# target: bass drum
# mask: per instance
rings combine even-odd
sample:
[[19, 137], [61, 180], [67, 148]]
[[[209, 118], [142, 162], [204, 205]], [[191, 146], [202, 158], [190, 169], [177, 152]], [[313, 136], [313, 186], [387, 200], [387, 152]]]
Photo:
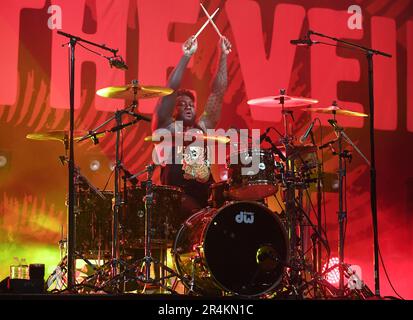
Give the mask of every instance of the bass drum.
[[173, 249], [174, 263], [179, 274], [186, 279], [184, 283], [186, 287], [202, 295], [214, 295], [231, 294], [250, 297], [262, 295], [277, 287], [282, 278], [285, 266], [288, 261], [288, 243], [286, 231], [277, 215], [265, 206], [255, 202], [231, 202], [221, 208], [207, 208], [193, 215], [183, 224], [176, 237]]

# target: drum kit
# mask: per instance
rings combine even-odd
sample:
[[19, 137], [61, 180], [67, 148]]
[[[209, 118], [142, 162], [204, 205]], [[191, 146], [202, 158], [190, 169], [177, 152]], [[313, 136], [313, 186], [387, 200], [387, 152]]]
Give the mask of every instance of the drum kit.
[[[88, 139], [96, 140], [106, 134], [116, 132], [115, 192], [99, 190], [76, 167], [75, 184], [75, 216], [76, 258], [90, 263], [90, 259], [103, 260], [103, 265], [94, 266], [94, 272], [76, 285], [77, 292], [128, 292], [128, 284], [134, 283], [136, 290], [152, 286], [169, 292], [207, 296], [232, 296], [270, 298], [290, 296], [304, 297], [310, 294], [320, 297], [344, 295], [344, 287], [337, 288], [328, 283], [324, 276], [328, 270], [322, 270], [322, 250], [329, 255], [330, 250], [321, 220], [323, 172], [317, 151], [338, 142], [338, 151], [332, 149], [339, 159], [339, 209], [340, 237], [339, 245], [341, 278], [349, 273], [343, 257], [344, 234], [343, 227], [346, 217], [344, 180], [345, 174], [345, 163], [352, 155], [342, 147], [345, 139], [367, 160], [338, 124], [336, 116], [368, 117], [367, 115], [338, 107], [335, 103], [327, 108], [308, 107], [318, 102], [314, 99], [288, 96], [282, 89], [279, 95], [248, 100], [249, 107], [264, 106], [279, 109], [282, 115], [284, 130], [279, 140], [275, 142], [266, 133], [261, 140], [270, 143], [271, 148], [241, 150], [227, 159], [257, 156], [260, 160], [258, 174], [242, 175], [243, 162], [226, 161], [227, 178], [211, 185], [209, 206], [189, 216], [184, 216], [181, 211], [182, 189], [174, 186], [152, 184], [152, 177], [155, 165], [151, 164], [132, 176], [122, 164], [119, 155], [119, 134], [122, 129], [147, 118], [136, 113], [137, 100], [164, 96], [173, 92], [168, 88], [138, 85], [134, 80], [130, 85], [105, 88], [97, 91], [99, 96], [133, 101], [130, 107], [120, 111], [100, 126], [88, 132], [75, 132], [75, 141], [79, 143]], [[332, 115], [331, 124], [338, 139], [318, 147], [311, 132], [314, 122], [299, 143], [289, 130], [290, 115], [296, 110]], [[52, 131], [29, 134], [28, 139], [64, 142], [67, 156], [68, 131]], [[317, 222], [313, 223], [303, 205], [311, 185], [317, 185]], [[269, 208], [267, 198], [277, 197], [282, 212]], [[164, 251], [170, 249], [174, 266], [167, 266]], [[116, 126], [110, 130], [98, 131], [112, 120], [116, 120]], [[134, 120], [128, 123], [121, 122], [124, 114], [134, 116]], [[223, 143], [231, 143], [227, 137], [212, 137], [213, 140]], [[146, 173], [147, 179], [138, 184], [132, 179]], [[153, 249], [162, 252], [158, 258], [153, 257]], [[59, 267], [64, 269], [67, 259], [63, 259]], [[311, 144], [303, 143], [311, 135]], [[140, 252], [130, 259], [131, 252]], [[144, 141], [154, 141], [151, 136]]]

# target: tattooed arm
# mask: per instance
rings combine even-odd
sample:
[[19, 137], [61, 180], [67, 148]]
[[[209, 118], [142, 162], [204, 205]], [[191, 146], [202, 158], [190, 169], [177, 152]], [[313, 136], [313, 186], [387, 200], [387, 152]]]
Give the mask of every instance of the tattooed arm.
[[227, 38], [223, 37], [221, 40], [221, 52], [218, 69], [213, 84], [212, 91], [208, 98], [205, 108], [204, 112], [200, 118], [199, 125], [204, 129], [214, 129], [219, 121], [221, 112], [223, 99], [225, 92], [227, 88], [227, 56], [231, 50], [231, 45]]
[[181, 58], [178, 64], [173, 71], [169, 79], [167, 86], [175, 91], [173, 93], [167, 96], [161, 98], [155, 108], [155, 109], [152, 121], [152, 129], [153, 131], [159, 128], [166, 128], [172, 124], [173, 120], [173, 113], [174, 113], [176, 97], [177, 97], [175, 90], [179, 89], [185, 69], [189, 63], [190, 59], [197, 49], [197, 39], [193, 40], [193, 36], [191, 36], [183, 45], [182, 47], [184, 54]]

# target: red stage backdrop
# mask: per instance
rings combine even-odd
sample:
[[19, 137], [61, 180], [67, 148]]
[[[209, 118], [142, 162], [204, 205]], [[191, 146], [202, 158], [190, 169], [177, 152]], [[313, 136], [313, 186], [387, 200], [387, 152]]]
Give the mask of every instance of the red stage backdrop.
[[[59, 261], [58, 243], [62, 227], [65, 237], [67, 216], [65, 202], [67, 190], [67, 169], [58, 158], [65, 153], [63, 144], [55, 141], [33, 141], [25, 138], [27, 134], [67, 129], [69, 124], [68, 39], [57, 35], [57, 29], [117, 49], [130, 67], [127, 71], [111, 68], [106, 60], [77, 45], [76, 51], [75, 130], [90, 130], [110, 117], [113, 111], [128, 105], [125, 101], [98, 98], [95, 93], [98, 88], [127, 84], [136, 78], [141, 84], [165, 86], [169, 73], [182, 55], [181, 44], [199, 29], [206, 19], [197, 0], [65, 0], [58, 1], [29, 0], [5, 2], [0, 13], [0, 37], [2, 44], [0, 55], [0, 209], [0, 277], [6, 277], [14, 256], [24, 257], [31, 263], [45, 263], [49, 273]], [[375, 129], [376, 145], [379, 236], [381, 252], [389, 275], [396, 289], [405, 298], [413, 299], [413, 236], [413, 166], [411, 161], [413, 134], [413, 0], [371, 0], [335, 1], [206, 0], [202, 2], [209, 12], [221, 8], [214, 21], [233, 44], [233, 50], [229, 57], [229, 87], [225, 97], [219, 128], [257, 128], [263, 130], [272, 125], [282, 130], [280, 110], [251, 108], [245, 103], [249, 99], [277, 94], [284, 87], [289, 95], [309, 97], [320, 100], [318, 107], [328, 107], [334, 99], [347, 109], [368, 113], [367, 61], [362, 52], [318, 44], [310, 48], [293, 46], [288, 40], [302, 38], [308, 29], [391, 53], [393, 58], [374, 56]], [[345, 261], [362, 267], [362, 278], [374, 290], [372, 223], [369, 195], [369, 168], [354, 150], [347, 178], [348, 217], [345, 252]], [[216, 66], [219, 39], [211, 25], [198, 38], [198, 49], [186, 72], [183, 85], [196, 91], [199, 116], [203, 110]], [[102, 189], [109, 180], [107, 190], [113, 190], [110, 167], [114, 157], [115, 135], [107, 134], [97, 146], [87, 141], [75, 146], [76, 163], [95, 186]], [[123, 162], [132, 173], [138, 171], [151, 161], [153, 146], [142, 139], [150, 133], [150, 124], [142, 122], [123, 131]], [[369, 157], [369, 119], [339, 117], [340, 123], [359, 148]], [[326, 220], [331, 249], [337, 254], [337, 222], [338, 196], [336, 192], [326, 192]], [[312, 119], [310, 113], [295, 112], [294, 132], [299, 137]], [[320, 116], [323, 126], [315, 129], [317, 144], [334, 136], [325, 116]], [[324, 155], [326, 173], [333, 174], [337, 171], [337, 160], [327, 150]], [[156, 101], [140, 100], [138, 112], [151, 115]], [[381, 295], [395, 295], [381, 269]], [[100, 169], [92, 172], [90, 164], [94, 159], [100, 162]]]

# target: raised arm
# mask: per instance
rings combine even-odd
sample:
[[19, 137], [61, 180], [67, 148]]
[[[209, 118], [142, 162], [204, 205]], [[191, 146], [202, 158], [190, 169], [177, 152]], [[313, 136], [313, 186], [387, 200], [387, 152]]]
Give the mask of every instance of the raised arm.
[[231, 45], [227, 38], [223, 37], [220, 39], [221, 45], [221, 52], [219, 60], [218, 70], [214, 79], [211, 93], [208, 98], [205, 108], [204, 113], [202, 114], [199, 122], [200, 126], [206, 129], [214, 129], [219, 121], [221, 113], [223, 99], [225, 92], [227, 88], [227, 56], [231, 50]]
[[[170, 95], [161, 98], [155, 108], [154, 114], [152, 120], [152, 130], [155, 130], [159, 128], [165, 128], [169, 126], [173, 121], [173, 116], [177, 94], [175, 92]], [[167, 86], [172, 89], [175, 90], [179, 89], [182, 80], [183, 74], [192, 56], [197, 50], [197, 40], [191, 36], [183, 45], [182, 48], [184, 53], [180, 60], [178, 64], [173, 71], [168, 81]]]

